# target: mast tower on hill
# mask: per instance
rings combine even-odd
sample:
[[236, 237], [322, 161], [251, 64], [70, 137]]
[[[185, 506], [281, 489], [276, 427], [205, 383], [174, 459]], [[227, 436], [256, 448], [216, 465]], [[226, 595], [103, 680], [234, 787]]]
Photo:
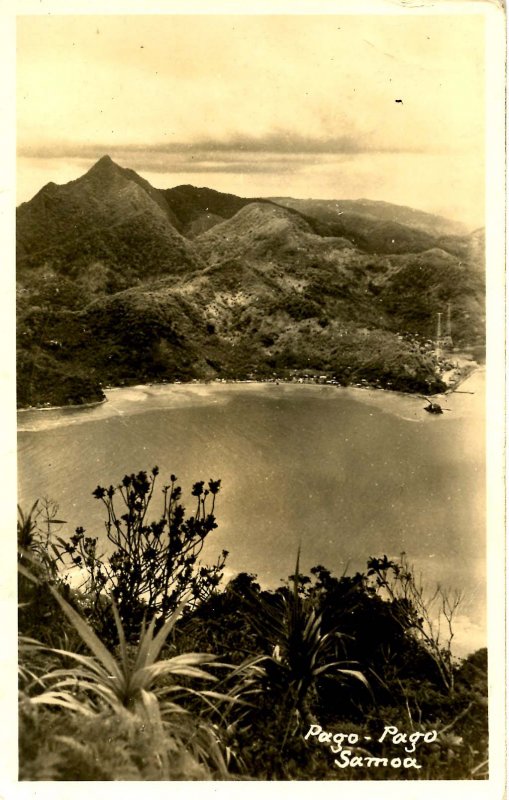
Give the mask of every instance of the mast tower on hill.
[[451, 315], [451, 303], [449, 302], [447, 306], [445, 333], [442, 332], [442, 312], [437, 312], [437, 328], [435, 344], [435, 351], [437, 356], [441, 356], [444, 350], [449, 350], [453, 348]]

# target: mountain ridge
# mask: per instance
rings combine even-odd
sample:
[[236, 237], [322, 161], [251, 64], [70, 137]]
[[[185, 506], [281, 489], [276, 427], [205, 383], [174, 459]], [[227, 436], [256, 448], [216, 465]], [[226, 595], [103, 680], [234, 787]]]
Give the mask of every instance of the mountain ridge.
[[271, 199], [283, 205], [300, 204], [313, 204], [317, 206], [321, 206], [332, 214], [353, 213], [400, 223], [436, 235], [455, 235], [464, 236], [473, 233], [466, 224], [440, 215], [407, 206], [380, 200], [371, 200], [367, 198], [349, 199], [301, 199], [289, 197], [272, 197]]
[[118, 166], [106, 155], [81, 177], [64, 185], [47, 184], [29, 203], [24, 204], [17, 210], [17, 251], [18, 273], [40, 263], [57, 272], [67, 272], [75, 278], [74, 265], [84, 269], [92, 263], [101, 262], [106, 269], [121, 270], [129, 259], [128, 280], [136, 280], [138, 270], [149, 275], [162, 267], [170, 271], [184, 267], [196, 268], [200, 261], [190, 242], [177, 231], [171, 221], [172, 213], [161, 193], [132, 171]]
[[426, 394], [440, 386], [440, 367], [429, 340], [434, 334], [437, 311], [452, 303], [455, 342], [464, 345], [483, 343], [483, 233], [477, 230], [473, 239], [441, 231], [435, 236], [391, 220], [369, 217], [343, 213], [336, 220], [264, 199], [243, 198], [189, 185], [167, 190], [154, 189], [144, 178], [104, 156], [79, 178], [61, 186], [49, 182], [32, 200], [18, 207], [18, 397], [20, 405], [88, 400], [102, 396], [101, 385], [157, 380], [231, 378], [317, 371], [345, 384], [359, 379]]

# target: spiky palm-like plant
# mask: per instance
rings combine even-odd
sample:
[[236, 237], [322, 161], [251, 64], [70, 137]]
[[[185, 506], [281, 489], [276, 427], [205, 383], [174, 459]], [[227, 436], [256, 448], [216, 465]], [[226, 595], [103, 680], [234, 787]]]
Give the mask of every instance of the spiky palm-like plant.
[[[45, 498], [41, 503], [37, 499], [33, 504], [30, 510], [26, 514], [18, 504], [17, 534], [18, 552], [18, 569], [20, 574], [33, 582], [33, 572], [37, 573], [40, 577], [53, 578], [57, 576], [60, 557], [54, 543], [51, 530], [52, 526], [64, 524], [64, 520], [56, 519], [57, 506]], [[27, 567], [31, 569], [32, 575], [26, 575]]]
[[[23, 701], [33, 708], [40, 706], [54, 706], [92, 718], [112, 714], [120, 718], [134, 717], [155, 733], [162, 746], [158, 756], [166, 773], [170, 768], [164, 763], [170, 756], [164, 745], [168, 737], [182, 741], [180, 731], [192, 731], [187, 738], [203, 763], [213, 763], [215, 772], [225, 777], [228, 773], [216, 728], [204, 722], [198, 722], [183, 704], [183, 697], [197, 698], [216, 711], [224, 701], [230, 705], [237, 700], [233, 695], [191, 686], [194, 681], [215, 683], [218, 679], [203, 667], [217, 664], [215, 656], [205, 653], [187, 653], [160, 660], [161, 651], [182, 610], [183, 603], [156, 633], [154, 619], [142, 629], [138, 643], [133, 647], [128, 645], [117, 609], [112, 606], [119, 639], [119, 652], [117, 656], [108, 649], [81, 615], [50, 585], [50, 590], [67, 618], [93, 655], [85, 655], [76, 652], [39, 645], [41, 649], [73, 662], [72, 666], [53, 669], [37, 676], [24, 692]], [[175, 721], [177, 715], [181, 721], [176, 726]], [[38, 643], [30, 642], [32, 647]]]
[[[108, 706], [114, 712], [124, 709], [151, 716], [158, 709], [162, 714], [183, 709], [170, 697], [198, 691], [184, 688], [176, 679], [182, 678], [213, 682], [218, 679], [202, 667], [216, 661], [215, 656], [205, 653], [187, 653], [158, 661], [160, 653], [182, 610], [183, 603], [162, 626], [159, 631], [155, 632], [155, 618], [143, 628], [136, 647], [128, 647], [117, 607], [112, 607], [119, 640], [119, 656], [113, 655], [82, 616], [63, 598], [55, 588], [50, 586], [51, 592], [76, 631], [93, 655], [89, 656], [66, 650], [51, 648], [51, 652], [76, 663], [72, 666], [52, 670], [41, 679], [49, 690], [31, 699], [35, 703], [61, 705], [87, 715], [94, 714]], [[215, 693], [201, 690], [201, 695], [214, 697]], [[170, 682], [162, 680], [171, 678]]]
[[[149, 740], [161, 743], [155, 756], [163, 779], [171, 779], [176, 769], [175, 754], [186, 763], [186, 751], [190, 756], [190, 765], [194, 763], [220, 778], [229, 777], [226, 761], [239, 758], [223, 742], [232, 708], [249, 706], [252, 693], [257, 694], [255, 658], [238, 667], [218, 662], [210, 653], [189, 652], [160, 660], [161, 652], [176, 623], [185, 604], [181, 604], [167, 621], [157, 631], [155, 618], [143, 626], [136, 645], [128, 641], [116, 605], [111, 605], [119, 644], [115, 653], [110, 650], [87, 622], [61, 595], [56, 589], [29, 569], [18, 564], [19, 571], [33, 584], [46, 586], [75, 632], [93, 655], [85, 655], [75, 650], [48, 646], [28, 636], [20, 636], [20, 705], [22, 714], [29, 717], [48, 706], [59, 708], [73, 716], [77, 715], [100, 727], [109, 719], [118, 719], [119, 730], [127, 731], [138, 725], [150, 733]], [[222, 668], [220, 679], [206, 669], [212, 666]], [[66, 660], [66, 666], [55, 668], [55, 656]], [[27, 551], [27, 563], [32, 567], [39, 562]], [[213, 684], [213, 689], [196, 686], [196, 680]]]
[[277, 691], [289, 716], [285, 739], [288, 734], [292, 712], [296, 712], [306, 725], [314, 721], [310, 707], [310, 699], [318, 680], [325, 675], [358, 679], [369, 689], [369, 684], [362, 673], [338, 658], [336, 644], [341, 635], [336, 629], [323, 631], [323, 618], [313, 605], [311, 600], [303, 598], [299, 592], [299, 572], [300, 552], [299, 548], [295, 573], [287, 590], [278, 596], [278, 602], [268, 604], [259, 598], [251, 597], [252, 624], [272, 647], [272, 653], [264, 661], [264, 669], [270, 685]]

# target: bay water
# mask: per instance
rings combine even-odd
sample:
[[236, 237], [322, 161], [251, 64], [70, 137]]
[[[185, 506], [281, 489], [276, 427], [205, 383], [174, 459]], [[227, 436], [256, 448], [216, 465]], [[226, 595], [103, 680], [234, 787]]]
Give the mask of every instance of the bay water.
[[[243, 571], [256, 574], [261, 585], [274, 587], [293, 572], [299, 545], [301, 549], [301, 573], [320, 563], [336, 574], [364, 569], [368, 556], [405, 554], [430, 590], [437, 583], [466, 593], [456, 625], [456, 652], [463, 655], [485, 644], [486, 580], [484, 398], [484, 372], [479, 369], [461, 388], [464, 393], [438, 398], [446, 411], [440, 417], [425, 413], [423, 398], [372, 390], [313, 385], [258, 383], [156, 385], [109, 390], [106, 403], [91, 407], [20, 411], [18, 415], [18, 473], [19, 503], [26, 511], [37, 498], [47, 497], [59, 503], [58, 517], [67, 521], [59, 535], [70, 535], [79, 524], [106, 545], [103, 505], [91, 495], [97, 485], [119, 484], [124, 474], [159, 467], [159, 489], [176, 474], [189, 512], [195, 507], [189, 492], [195, 481], [221, 478], [221, 490], [216, 503], [217, 530], [210, 534], [201, 559], [208, 564], [224, 549], [229, 550], [226, 578]], [[153, 519], [162, 496], [156, 489]]]

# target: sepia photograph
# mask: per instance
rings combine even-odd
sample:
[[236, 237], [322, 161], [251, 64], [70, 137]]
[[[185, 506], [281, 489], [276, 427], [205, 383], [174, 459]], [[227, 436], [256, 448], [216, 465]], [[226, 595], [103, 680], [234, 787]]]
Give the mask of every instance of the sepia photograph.
[[502, 497], [504, 347], [503, 145], [503, 45], [504, 11], [495, 3], [392, 3], [328, 4], [326, 12], [283, 10], [280, 5], [191, 13], [181, 6], [118, 13], [111, 3], [89, 10], [39, 10], [16, 15], [15, 180], [16, 427], [18, 708], [16, 773], [18, 782], [277, 782], [463, 782], [479, 790], [490, 785], [490, 749], [499, 758], [504, 735], [503, 707], [504, 518]]

